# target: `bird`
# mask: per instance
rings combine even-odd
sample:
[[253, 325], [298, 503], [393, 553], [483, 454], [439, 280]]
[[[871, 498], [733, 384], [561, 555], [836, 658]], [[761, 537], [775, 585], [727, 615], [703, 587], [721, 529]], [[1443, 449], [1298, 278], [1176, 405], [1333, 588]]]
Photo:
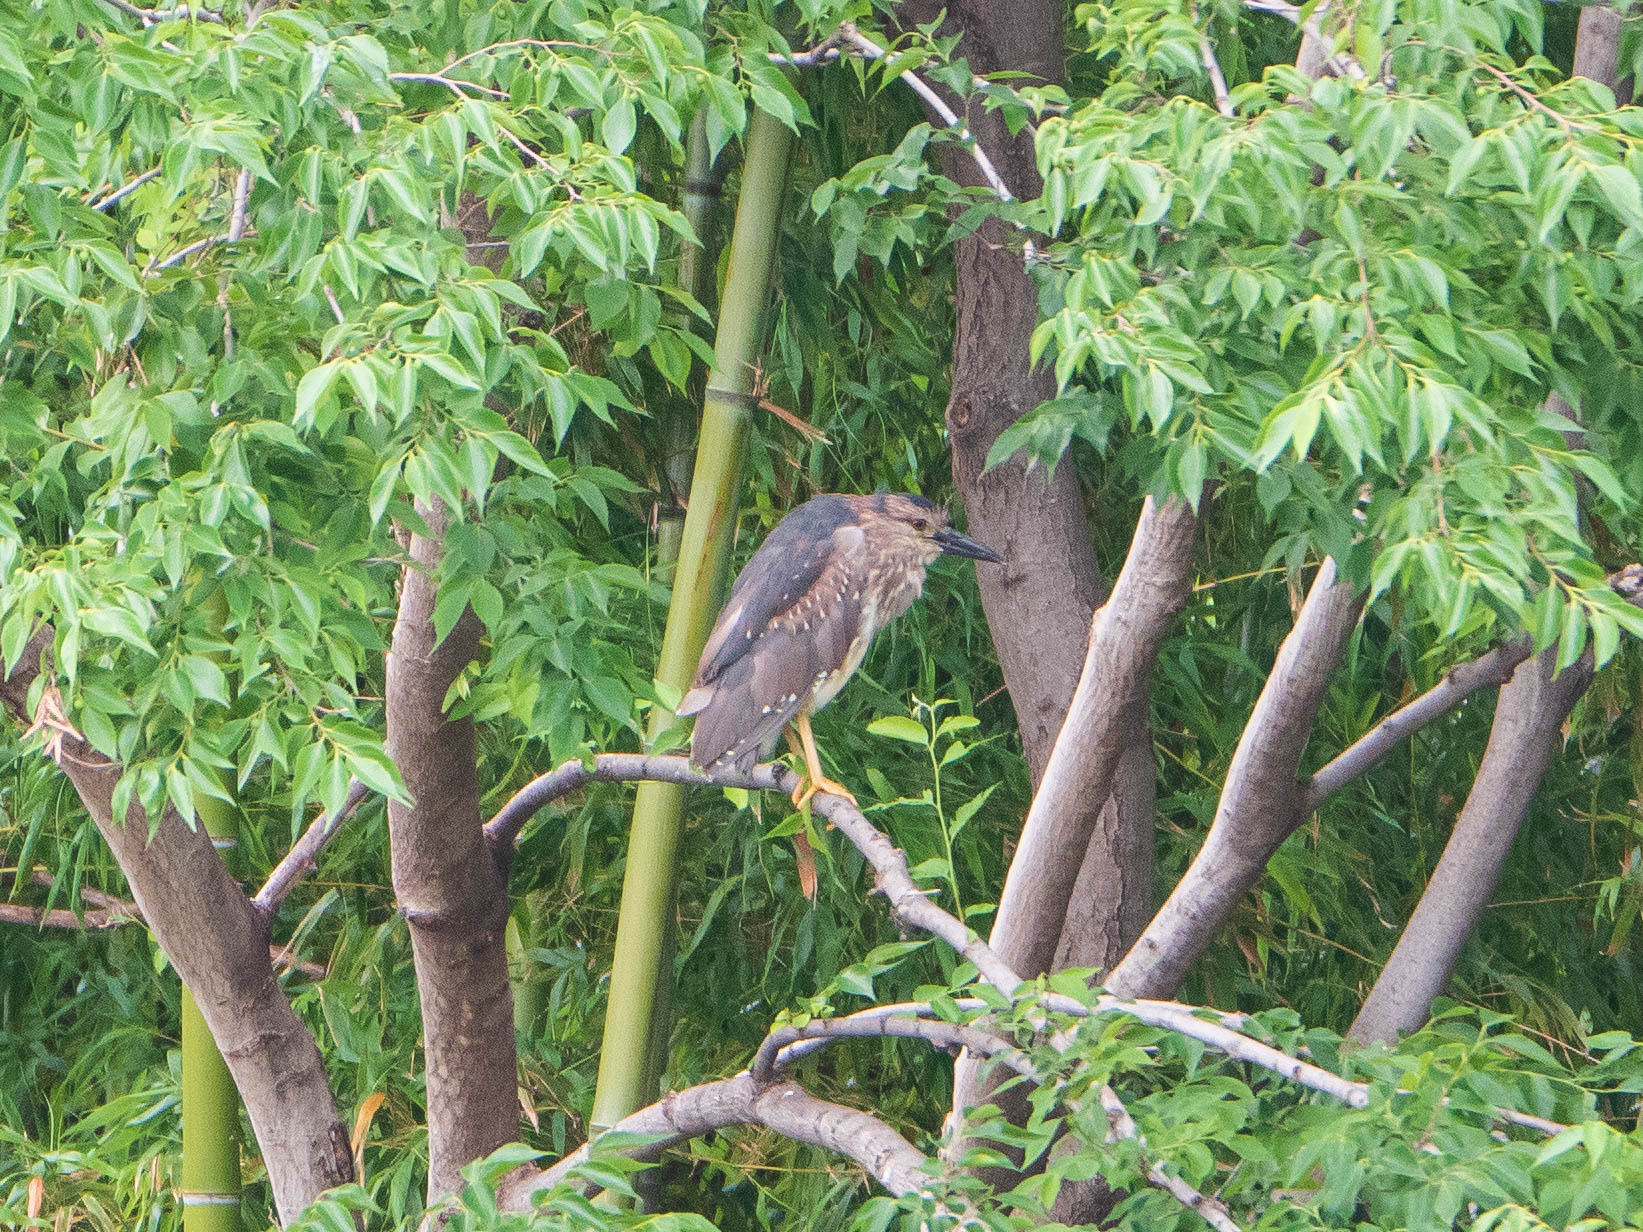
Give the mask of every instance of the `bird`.
[[[1000, 554], [952, 528], [946, 510], [919, 495], [880, 492], [872, 495], [822, 494], [798, 506], [777, 524], [741, 571], [705, 644], [692, 685], [677, 707], [679, 716], [695, 716], [689, 761], [702, 772], [749, 771], [756, 761], [769, 757], [782, 734], [804, 764], [804, 776], [791, 795], [794, 807], [801, 810], [818, 791], [856, 800], [848, 788], [823, 774], [811, 727], [811, 716], [827, 704], [858, 669], [876, 633], [908, 608], [921, 594], [928, 565], [944, 553], [1002, 565]], [[816, 896], [813, 858], [801, 831], [798, 837], [800, 883], [808, 898]]]

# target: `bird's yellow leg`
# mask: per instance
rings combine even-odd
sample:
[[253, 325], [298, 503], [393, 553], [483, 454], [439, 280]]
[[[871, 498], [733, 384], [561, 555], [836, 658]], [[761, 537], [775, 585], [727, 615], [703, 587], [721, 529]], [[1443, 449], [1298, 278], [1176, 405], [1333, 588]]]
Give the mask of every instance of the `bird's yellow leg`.
[[794, 791], [792, 799], [795, 807], [801, 809], [817, 792], [824, 792], [845, 798], [853, 805], [857, 804], [856, 798], [847, 787], [826, 777], [822, 770], [814, 740], [808, 713], [801, 711], [791, 725], [797, 732], [801, 747], [797, 752], [801, 752], [805, 762], [807, 781]]

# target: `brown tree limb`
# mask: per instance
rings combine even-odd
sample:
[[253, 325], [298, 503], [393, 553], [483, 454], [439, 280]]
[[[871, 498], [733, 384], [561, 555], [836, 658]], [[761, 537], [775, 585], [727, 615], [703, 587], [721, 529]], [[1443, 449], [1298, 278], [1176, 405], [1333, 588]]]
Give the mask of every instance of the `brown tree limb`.
[[411, 536], [386, 671], [386, 747], [413, 802], [388, 801], [392, 878], [399, 907], [409, 923], [424, 1032], [430, 1160], [429, 1204], [461, 1188], [460, 1168], [518, 1137], [516, 1053], [504, 937], [508, 908], [506, 864], [485, 841], [481, 826], [474, 723], [471, 718], [448, 719], [443, 711], [450, 688], [478, 652], [480, 623], [468, 608], [441, 642], [436, 638], [433, 619], [438, 593], [435, 578], [443, 552], [440, 539], [450, 516], [442, 505], [417, 507], [432, 537]]
[[1488, 744], [1469, 795], [1430, 880], [1395, 949], [1347, 1034], [1355, 1042], [1393, 1042], [1400, 1033], [1416, 1029], [1427, 1020], [1433, 999], [1441, 992], [1491, 895], [1507, 855], [1531, 805], [1545, 768], [1561, 744], [1563, 723], [1592, 680], [1593, 668], [1589, 653], [1554, 678], [1555, 645], [1521, 665], [1500, 693]]
[[1240, 898], [1259, 880], [1272, 853], [1306, 816], [1298, 768], [1334, 670], [1359, 617], [1364, 597], [1353, 584], [1337, 581], [1333, 559], [1325, 559], [1291, 633], [1286, 637], [1233, 757], [1210, 832], [1179, 884], [1127, 955], [1108, 975], [1106, 985], [1123, 996], [1167, 996], [1174, 992], [1188, 968], [1218, 932]]
[[[270, 965], [267, 933], [245, 895], [228, 873], [203, 827], [191, 828], [169, 807], [150, 832], [149, 819], [135, 803], [116, 821], [112, 798], [122, 770], [73, 733], [57, 728], [49, 746], [122, 869], [137, 906], [157, 942], [192, 993], [233, 1076], [252, 1124], [282, 1220], [290, 1221], [323, 1190], [354, 1179], [348, 1137], [337, 1118], [322, 1059], [313, 1038], [286, 1001]], [[53, 634], [44, 626], [32, 637], [12, 674], [0, 685], [0, 700], [18, 723], [34, 724], [27, 697], [49, 658]], [[56, 696], [48, 674], [46, 702]]]
[[1306, 815], [1317, 809], [1334, 792], [1372, 768], [1407, 737], [1456, 708], [1467, 696], [1481, 688], [1505, 684], [1532, 650], [1531, 640], [1525, 636], [1511, 639], [1478, 658], [1452, 668], [1438, 685], [1385, 717], [1359, 739], [1312, 775], [1305, 788], [1301, 812]]
[[266, 920], [271, 920], [283, 900], [295, 885], [316, 868], [319, 855], [349, 819], [353, 817], [370, 791], [356, 779], [351, 783], [348, 794], [341, 808], [334, 813], [324, 814], [311, 823], [281, 861], [272, 869], [264, 883], [251, 900], [253, 908]]

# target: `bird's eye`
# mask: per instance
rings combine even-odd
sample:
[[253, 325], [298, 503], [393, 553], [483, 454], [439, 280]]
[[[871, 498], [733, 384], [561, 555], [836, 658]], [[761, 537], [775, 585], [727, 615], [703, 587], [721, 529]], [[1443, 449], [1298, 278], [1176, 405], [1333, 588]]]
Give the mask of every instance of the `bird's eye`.
[[922, 532], [928, 529], [928, 521], [922, 518], [914, 520], [912, 524], [915, 530]]

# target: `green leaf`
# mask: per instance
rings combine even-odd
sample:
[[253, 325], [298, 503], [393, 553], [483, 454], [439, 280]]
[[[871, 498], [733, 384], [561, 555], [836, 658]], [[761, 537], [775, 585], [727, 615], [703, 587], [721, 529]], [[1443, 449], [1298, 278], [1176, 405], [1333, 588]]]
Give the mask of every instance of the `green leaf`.
[[870, 734], [921, 746], [928, 747], [929, 733], [923, 725], [908, 716], [900, 715], [892, 715], [877, 719], [867, 725], [867, 730]]

